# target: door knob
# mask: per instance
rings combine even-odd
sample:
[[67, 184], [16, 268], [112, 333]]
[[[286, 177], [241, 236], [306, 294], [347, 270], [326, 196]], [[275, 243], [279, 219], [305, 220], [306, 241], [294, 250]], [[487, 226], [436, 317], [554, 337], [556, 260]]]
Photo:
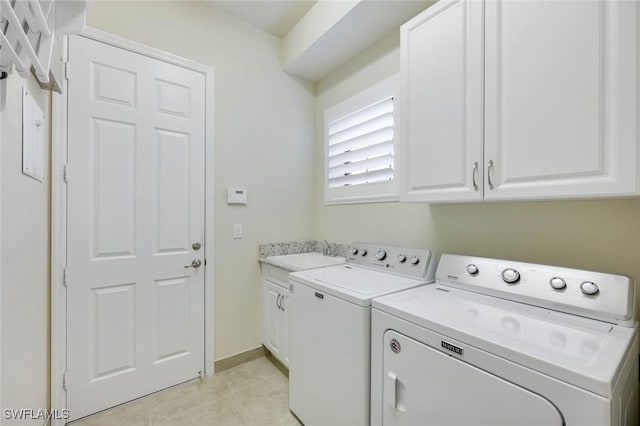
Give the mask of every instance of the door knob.
[[202, 263], [199, 259], [194, 259], [191, 264], [184, 267], [185, 268], [198, 268], [200, 267]]

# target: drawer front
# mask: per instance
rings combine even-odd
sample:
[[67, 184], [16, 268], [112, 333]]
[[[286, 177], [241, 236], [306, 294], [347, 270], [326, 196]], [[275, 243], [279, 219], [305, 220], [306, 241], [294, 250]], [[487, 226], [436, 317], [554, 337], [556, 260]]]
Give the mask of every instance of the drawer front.
[[284, 288], [288, 289], [289, 271], [272, 265], [263, 264], [262, 275], [264, 279], [272, 282]]

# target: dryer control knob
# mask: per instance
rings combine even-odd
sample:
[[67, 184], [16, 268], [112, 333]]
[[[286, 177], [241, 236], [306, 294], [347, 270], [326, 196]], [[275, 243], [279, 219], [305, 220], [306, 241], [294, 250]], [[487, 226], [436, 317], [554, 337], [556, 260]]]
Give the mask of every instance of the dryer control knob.
[[406, 255], [402, 254], [399, 254], [397, 258], [398, 262], [403, 263], [405, 262], [407, 258], [406, 259]]
[[417, 265], [419, 262], [419, 258], [416, 256], [412, 256], [410, 259], [410, 263], [413, 265]]
[[478, 267], [474, 264], [469, 264], [468, 266], [467, 264], [466, 270], [470, 275], [474, 275], [478, 274], [479, 270]]
[[367, 250], [365, 249], [364, 248], [361, 252], [361, 256], [366, 256], [367, 254]]
[[384, 260], [386, 257], [386, 251], [384, 250], [378, 250], [376, 253], [376, 259], [379, 260]]
[[598, 286], [594, 283], [589, 281], [584, 281], [580, 286], [583, 293], [587, 295], [596, 295], [599, 291], [599, 290]]
[[508, 268], [502, 271], [502, 279], [507, 283], [512, 284], [517, 283], [520, 279], [520, 273], [516, 270], [512, 268]]
[[557, 277], [555, 277], [550, 280], [550, 283], [551, 287], [557, 290], [561, 290], [565, 288], [566, 288], [566, 282], [563, 278]]
[[358, 249], [354, 247], [354, 249], [353, 247], [350, 251], [352, 255], [354, 255], [358, 254]]

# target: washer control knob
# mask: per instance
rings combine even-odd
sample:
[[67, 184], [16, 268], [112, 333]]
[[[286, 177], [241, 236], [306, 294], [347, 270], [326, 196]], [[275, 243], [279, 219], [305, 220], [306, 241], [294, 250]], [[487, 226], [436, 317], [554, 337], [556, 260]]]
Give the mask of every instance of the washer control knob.
[[366, 256], [367, 254], [367, 250], [365, 249], [364, 248], [361, 252], [361, 256]]
[[378, 250], [376, 253], [376, 259], [381, 261], [382, 259], [383, 261], [386, 257], [386, 251], [384, 250]]
[[354, 247], [354, 249], [353, 247], [350, 251], [352, 255], [354, 255], [358, 254], [359, 249], [358, 251], [358, 249]]
[[561, 290], [565, 288], [566, 288], [566, 283], [564, 279], [559, 277], [555, 277], [550, 280], [550, 284], [553, 289], [557, 290]]
[[419, 262], [419, 258], [416, 256], [412, 256], [410, 259], [410, 263], [413, 265], [417, 265]]
[[474, 264], [469, 264], [468, 266], [467, 264], [466, 270], [470, 275], [474, 275], [478, 274], [479, 270], [478, 267]]
[[406, 259], [406, 255], [402, 254], [399, 254], [397, 258], [398, 262], [403, 263], [405, 262], [407, 258]]
[[589, 295], [596, 295], [599, 291], [599, 290], [598, 286], [594, 283], [589, 281], [584, 281], [580, 286], [581, 289], [584, 294]]
[[502, 278], [506, 283], [513, 284], [517, 283], [520, 279], [520, 273], [516, 270], [512, 268], [508, 268], [502, 271]]

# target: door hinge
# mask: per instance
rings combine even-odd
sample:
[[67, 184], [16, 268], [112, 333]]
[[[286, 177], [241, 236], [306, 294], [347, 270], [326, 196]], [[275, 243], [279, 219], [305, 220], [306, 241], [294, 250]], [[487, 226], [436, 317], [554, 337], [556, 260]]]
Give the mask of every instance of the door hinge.
[[65, 79], [68, 80], [69, 80], [70, 74], [70, 62], [66, 61], [64, 67], [64, 71]]
[[68, 269], [66, 268], [64, 268], [63, 273], [63, 284], [64, 286], [68, 286]]
[[68, 183], [69, 181], [69, 168], [68, 164], [66, 164], [64, 165], [63, 174], [63, 178], [65, 183]]
[[63, 385], [63, 390], [67, 391], [68, 389], [68, 373], [65, 371], [63, 374], [63, 380], [62, 387]]

